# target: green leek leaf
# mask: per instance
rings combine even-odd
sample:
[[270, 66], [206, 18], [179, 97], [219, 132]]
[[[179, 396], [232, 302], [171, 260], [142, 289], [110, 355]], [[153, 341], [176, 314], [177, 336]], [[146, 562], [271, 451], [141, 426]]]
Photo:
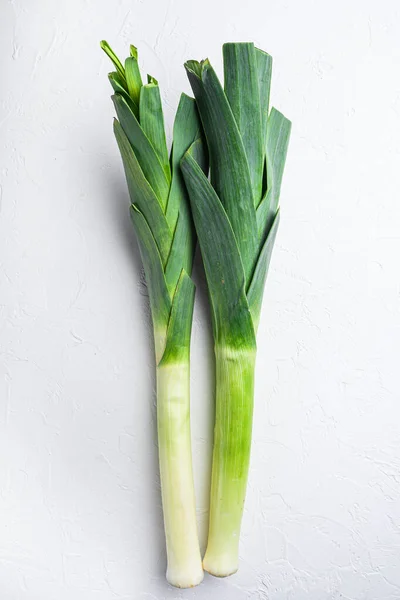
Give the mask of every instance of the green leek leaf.
[[120, 151], [124, 167], [129, 191], [132, 203], [136, 205], [144, 216], [150, 228], [154, 233], [156, 237], [156, 242], [161, 256], [162, 264], [165, 265], [169, 253], [171, 241], [171, 233], [160, 205], [140, 166], [135, 154], [121, 125], [117, 120], [114, 120], [114, 132]]
[[181, 273], [172, 302], [172, 307], [166, 336], [167, 340], [165, 350], [159, 365], [189, 361], [191, 329], [194, 302], [195, 286], [192, 280], [183, 268]]
[[208, 145], [210, 161], [211, 179], [212, 184], [227, 214], [237, 242], [247, 280], [252, 272], [257, 249], [257, 240], [253, 233], [257, 230], [256, 217], [249, 168], [242, 140], [234, 117], [228, 101], [217, 77], [209, 62], [196, 63], [190, 60], [185, 65], [196, 100]]
[[267, 142], [267, 182], [268, 188], [262, 200], [257, 209], [256, 216], [260, 245], [263, 245], [265, 239], [268, 234], [274, 220], [278, 207], [282, 179], [286, 158], [291, 128], [291, 123], [280, 112], [273, 108], [268, 119]]
[[215, 341], [233, 349], [239, 350], [244, 348], [251, 349], [255, 347], [255, 336], [248, 304], [245, 293], [245, 277], [242, 263], [235, 237], [227, 215], [216, 193], [201, 168], [191, 154], [189, 150], [184, 156], [181, 162], [185, 182], [189, 192], [193, 216], [197, 231], [206, 274], [212, 308]]
[[125, 71], [123, 66], [121, 62], [109, 45], [105, 40], [100, 41], [100, 46], [102, 49], [104, 51], [114, 64], [118, 72], [125, 81]]
[[164, 170], [167, 180], [170, 181], [171, 177], [171, 173], [166, 141], [163, 112], [158, 84], [150, 83], [141, 88], [139, 110], [140, 108], [140, 125], [153, 147]]
[[135, 116], [122, 96], [116, 94], [112, 96], [119, 121], [131, 145], [146, 178], [153, 189], [159, 201], [162, 208], [165, 209], [169, 192], [169, 183], [158, 157], [154, 149]]
[[262, 246], [265, 240], [265, 236], [268, 232], [272, 223], [271, 214], [273, 219], [273, 213], [270, 213], [270, 209], [272, 193], [272, 186], [266, 192], [262, 200], [257, 209], [256, 215], [257, 221], [257, 228], [260, 246]]
[[122, 84], [122, 79], [117, 72], [113, 72], [108, 75], [111, 85], [116, 93], [120, 94], [123, 97], [137, 119], [139, 115], [139, 108], [134, 102], [130, 96], [126, 88]]
[[278, 206], [283, 173], [285, 164], [291, 129], [291, 123], [285, 116], [273, 107], [268, 120], [267, 139], [267, 149], [268, 163], [272, 178], [272, 195], [270, 207], [270, 213], [275, 214]]
[[248, 301], [255, 329], [257, 329], [259, 320], [266, 279], [271, 258], [274, 245], [279, 224], [280, 216], [279, 209], [276, 214], [271, 228], [265, 241], [258, 259], [250, 285], [247, 294]]
[[121, 90], [129, 95], [125, 78], [117, 71], [113, 71], [108, 74], [108, 77], [112, 86], [115, 91], [119, 91]]
[[125, 61], [125, 68], [126, 80], [129, 93], [131, 97], [135, 104], [139, 106], [140, 96], [141, 89], [143, 84], [138, 64], [138, 61], [136, 57], [130, 56]]
[[[182, 201], [188, 202], [187, 193], [180, 167], [180, 161], [183, 155], [196, 139], [200, 136], [201, 126], [200, 120], [194, 99], [182, 93], [180, 99], [174, 123], [173, 132], [173, 142], [171, 156], [172, 182], [166, 212], [167, 220], [171, 229], [175, 227]], [[203, 144], [203, 151], [205, 155], [203, 162], [206, 162], [206, 151]]]
[[156, 328], [167, 329], [171, 307], [171, 301], [165, 281], [164, 273], [161, 256], [148, 223], [142, 212], [137, 205], [132, 204], [130, 214], [137, 235], [147, 283], [149, 290], [149, 296], [154, 324]]
[[256, 57], [258, 80], [260, 100], [261, 116], [262, 137], [264, 153], [265, 156], [267, 124], [269, 111], [270, 88], [272, 72], [272, 58], [269, 54], [257, 48], [255, 50]]
[[265, 149], [261, 119], [261, 112], [258, 73], [258, 64], [254, 43], [226, 43], [223, 47], [225, 93], [228, 100], [240, 132], [248, 163], [254, 200], [256, 207], [261, 199]]

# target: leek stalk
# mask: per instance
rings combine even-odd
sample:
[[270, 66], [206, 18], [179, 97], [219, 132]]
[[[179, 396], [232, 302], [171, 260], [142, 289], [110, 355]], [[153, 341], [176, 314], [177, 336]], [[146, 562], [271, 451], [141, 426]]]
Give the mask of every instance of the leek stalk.
[[256, 339], [264, 286], [279, 222], [279, 197], [291, 126], [290, 122], [276, 109], [268, 110], [272, 61], [270, 56], [250, 43], [230, 43], [223, 46], [225, 85], [223, 89], [209, 61], [188, 61], [185, 65], [199, 111], [209, 151], [211, 180], [207, 179], [192, 153], [186, 153], [181, 162], [205, 270], [211, 306], [216, 362], [216, 404], [208, 544], [203, 563], [205, 570], [217, 576], [228, 576], [238, 569], [239, 539], [249, 468], [252, 428]]
[[179, 165], [182, 156], [186, 151], [206, 170], [206, 158], [201, 138], [201, 126], [194, 100], [182, 93], [175, 120], [173, 134], [173, 148], [170, 157], [167, 150], [160, 94], [157, 81], [149, 75], [147, 84], [143, 84], [138, 62], [137, 49], [132, 45], [130, 55], [123, 64], [104, 40], [100, 45], [117, 69], [108, 75], [114, 91], [113, 99], [118, 119], [114, 121], [114, 131], [122, 159], [131, 201], [130, 215], [138, 240], [148, 289], [154, 332], [157, 378], [157, 416], [160, 474], [167, 554], [167, 581], [177, 587], [191, 587], [200, 583], [203, 576], [197, 529], [191, 451], [189, 385], [190, 370], [189, 366], [191, 329], [194, 299], [194, 284], [191, 277], [195, 239], [186, 191]]

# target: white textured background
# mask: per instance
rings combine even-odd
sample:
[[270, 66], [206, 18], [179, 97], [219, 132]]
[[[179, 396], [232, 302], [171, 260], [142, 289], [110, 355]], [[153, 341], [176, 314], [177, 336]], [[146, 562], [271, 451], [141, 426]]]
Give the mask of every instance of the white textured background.
[[[207, 0], [195, 4], [182, 0], [67, 0], [1, 0], [0, 5], [0, 534], [0, 600], [287, 600], [400, 600], [400, 283], [400, 8], [398, 0], [277, 1]], [[184, 59], [208, 56], [220, 70], [223, 41], [252, 40], [275, 57], [272, 102], [294, 122], [281, 200], [282, 221], [269, 278], [260, 329], [252, 467], [243, 528], [240, 572], [226, 581], [207, 577], [200, 588], [183, 592], [167, 587], [155, 437], [154, 372], [147, 306], [137, 247], [128, 219], [125, 182], [111, 126], [113, 112], [106, 75], [111, 66], [97, 44], [104, 37], [123, 55], [131, 41], [138, 45], [145, 70], [156, 76], [162, 86], [169, 130], [180, 90], [190, 91], [182, 65]], [[192, 358], [192, 422], [199, 522], [203, 547], [205, 542], [212, 419], [212, 360], [207, 308], [203, 293], [196, 304]]]

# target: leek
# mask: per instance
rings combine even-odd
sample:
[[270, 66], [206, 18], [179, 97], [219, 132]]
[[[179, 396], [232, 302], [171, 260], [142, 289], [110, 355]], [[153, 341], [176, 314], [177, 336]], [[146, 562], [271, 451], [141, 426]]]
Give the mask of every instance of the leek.
[[274, 108], [269, 112], [269, 100], [272, 58], [251, 43], [230, 43], [223, 46], [224, 70], [224, 89], [209, 61], [188, 61], [185, 66], [197, 104], [209, 150], [211, 183], [207, 178], [193, 153], [187, 152], [180, 163], [189, 194], [192, 212], [203, 259], [211, 306], [216, 363], [216, 408], [210, 504], [209, 538], [203, 565], [205, 570], [217, 576], [228, 576], [238, 569], [239, 538], [249, 467], [252, 427], [256, 336], [265, 282], [279, 222], [279, 197], [291, 126], [290, 122]]
[[200, 583], [203, 577], [197, 530], [191, 452], [189, 392], [189, 356], [194, 297], [194, 284], [191, 277], [195, 240], [186, 191], [179, 165], [183, 155], [187, 151], [204, 170], [206, 161], [201, 138], [201, 126], [194, 100], [182, 93], [174, 122], [172, 151], [170, 158], [167, 149], [159, 86], [153, 77], [148, 76], [148, 82], [144, 84], [139, 70], [137, 49], [132, 45], [130, 56], [122, 63], [104, 40], [100, 45], [111, 59], [116, 69], [108, 76], [114, 91], [113, 99], [118, 119], [114, 121], [114, 131], [122, 159], [131, 201], [130, 214], [138, 240], [148, 288], [154, 332], [157, 379], [157, 416], [160, 474], [167, 553], [167, 581], [176, 587], [191, 587]]

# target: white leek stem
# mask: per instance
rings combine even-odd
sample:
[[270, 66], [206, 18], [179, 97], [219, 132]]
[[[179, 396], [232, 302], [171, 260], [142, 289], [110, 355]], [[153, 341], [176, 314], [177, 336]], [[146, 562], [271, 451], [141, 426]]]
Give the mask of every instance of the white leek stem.
[[189, 361], [182, 363], [168, 363], [157, 366], [157, 410], [160, 474], [168, 563], [166, 576], [169, 583], [180, 588], [192, 587], [200, 583], [204, 577], [199, 546], [195, 507], [195, 500], [191, 453], [189, 382]]

